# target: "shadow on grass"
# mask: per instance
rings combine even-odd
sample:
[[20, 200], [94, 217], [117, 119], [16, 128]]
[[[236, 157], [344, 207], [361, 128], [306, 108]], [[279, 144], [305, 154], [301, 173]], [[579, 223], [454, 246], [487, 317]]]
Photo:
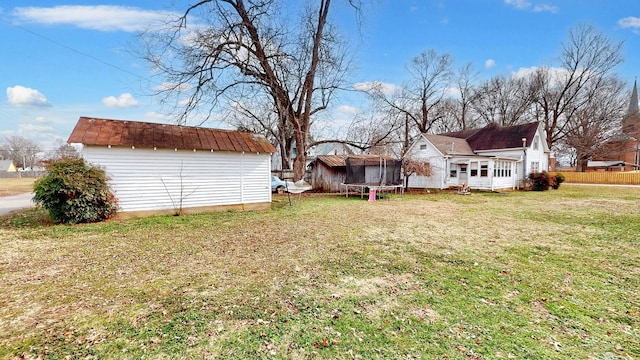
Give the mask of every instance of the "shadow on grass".
[[0, 216], [0, 226], [7, 229], [34, 228], [44, 227], [53, 225], [53, 223], [50, 219], [46, 210], [41, 207], [37, 207], [33, 208], [14, 211]]

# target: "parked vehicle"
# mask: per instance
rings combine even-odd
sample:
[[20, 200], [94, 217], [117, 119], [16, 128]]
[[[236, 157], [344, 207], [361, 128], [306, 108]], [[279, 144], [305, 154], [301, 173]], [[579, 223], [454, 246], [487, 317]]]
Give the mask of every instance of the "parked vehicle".
[[280, 179], [278, 176], [272, 175], [271, 178], [271, 186], [272, 192], [275, 192], [279, 194], [285, 193], [284, 192], [287, 186], [286, 182]]

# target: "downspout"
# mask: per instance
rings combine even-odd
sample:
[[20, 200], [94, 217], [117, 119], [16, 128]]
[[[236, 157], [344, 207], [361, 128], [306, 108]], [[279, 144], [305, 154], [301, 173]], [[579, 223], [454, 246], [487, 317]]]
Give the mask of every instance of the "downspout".
[[446, 183], [449, 175], [450, 169], [450, 165], [449, 160], [450, 160], [448, 156], [446, 156], [445, 159], [445, 171], [443, 171], [441, 181], [440, 188], [441, 190], [444, 189]]
[[526, 144], [527, 140], [524, 136], [522, 139], [523, 149], [523, 166], [522, 177], [523, 183], [526, 178]]
[[494, 156], [493, 163], [493, 168], [489, 173], [489, 174], [491, 177], [491, 190], [492, 192], [495, 191], [495, 175], [494, 177], [496, 170], [496, 159]]

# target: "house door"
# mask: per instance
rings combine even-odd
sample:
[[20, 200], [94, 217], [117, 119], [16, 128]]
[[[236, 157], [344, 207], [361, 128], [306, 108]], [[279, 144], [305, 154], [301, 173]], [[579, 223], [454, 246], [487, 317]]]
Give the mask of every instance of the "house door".
[[464, 182], [464, 184], [468, 184], [467, 181], [468, 177], [467, 176], [467, 166], [466, 164], [463, 164], [459, 165], [459, 183], [461, 186]]

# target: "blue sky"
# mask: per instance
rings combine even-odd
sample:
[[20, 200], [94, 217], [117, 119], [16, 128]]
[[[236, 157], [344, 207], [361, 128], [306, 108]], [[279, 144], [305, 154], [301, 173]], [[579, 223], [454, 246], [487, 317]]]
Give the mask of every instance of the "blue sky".
[[[138, 32], [150, 22], [166, 16], [168, 12], [182, 12], [187, 1], [151, 0], [130, 1], [114, 0], [93, 1], [3, 0], [0, 7], [0, 136], [20, 135], [38, 142], [48, 151], [55, 139], [66, 140], [79, 116], [161, 122], [170, 122], [156, 98], [150, 97], [149, 68], [135, 53]], [[633, 0], [370, 0], [358, 27], [353, 12], [337, 0], [334, 13], [354, 52], [356, 68], [347, 81], [351, 84], [379, 81], [398, 86], [406, 79], [406, 63], [426, 49], [453, 55], [458, 67], [471, 62], [482, 80], [498, 74], [509, 74], [542, 65], [554, 66], [569, 29], [582, 21], [592, 24], [616, 41], [624, 41], [625, 63], [616, 70], [630, 85], [640, 72], [640, 6]], [[347, 121], [363, 104], [347, 96], [339, 98], [329, 116]], [[214, 121], [205, 125], [212, 127], [227, 127]], [[297, 6], [302, 1], [292, 0]]]

